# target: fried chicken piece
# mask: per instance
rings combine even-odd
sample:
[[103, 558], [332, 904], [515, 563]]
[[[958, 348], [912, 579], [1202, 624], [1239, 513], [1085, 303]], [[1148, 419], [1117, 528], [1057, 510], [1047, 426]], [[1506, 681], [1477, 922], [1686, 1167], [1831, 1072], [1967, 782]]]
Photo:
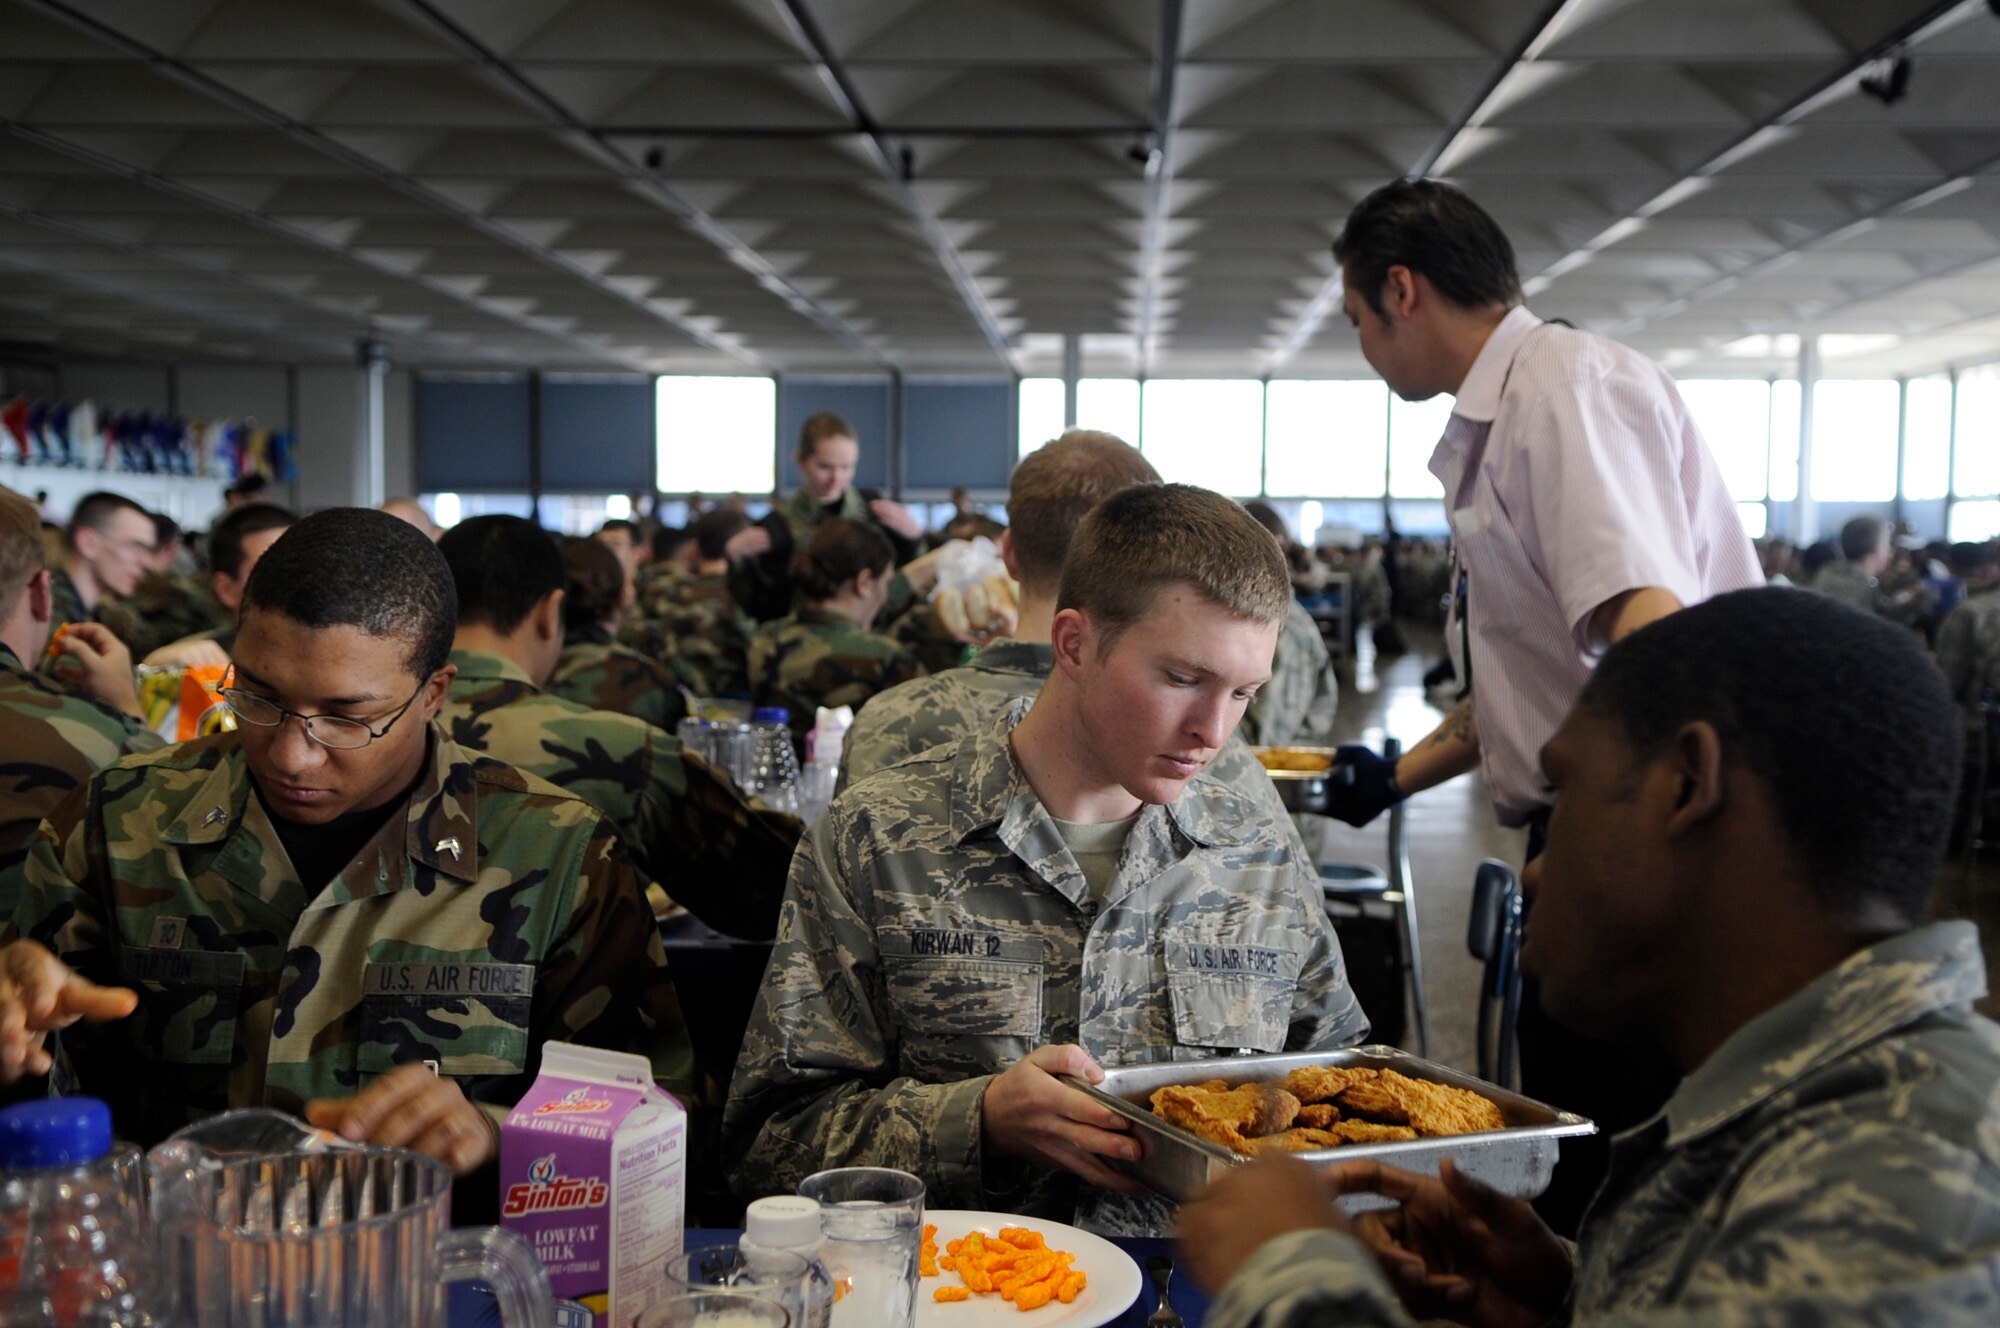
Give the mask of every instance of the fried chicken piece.
[[1424, 1137], [1459, 1135], [1504, 1129], [1506, 1125], [1497, 1105], [1479, 1094], [1450, 1085], [1414, 1079], [1385, 1069], [1372, 1082], [1357, 1084], [1339, 1094], [1339, 1103], [1349, 1113], [1387, 1124], [1409, 1125]]
[[1303, 1106], [1294, 1121], [1294, 1128], [1307, 1128], [1324, 1131], [1341, 1118], [1340, 1108], [1332, 1103], [1316, 1103]]
[[1338, 1104], [1351, 1116], [1359, 1116], [1379, 1123], [1408, 1124], [1408, 1112], [1404, 1097], [1384, 1079], [1357, 1083], [1341, 1091], [1337, 1097]]
[[1371, 1081], [1380, 1073], [1372, 1068], [1347, 1068], [1327, 1066], [1306, 1066], [1293, 1070], [1287, 1077], [1284, 1087], [1304, 1104], [1320, 1103], [1333, 1099], [1354, 1085]]
[[1154, 1112], [1169, 1122], [1209, 1140], [1242, 1151], [1247, 1138], [1274, 1134], [1289, 1127], [1301, 1107], [1295, 1095], [1266, 1083], [1248, 1083], [1233, 1089], [1216, 1089], [1207, 1084], [1198, 1086], [1168, 1085], [1156, 1091], [1150, 1100]]
[[1382, 1124], [1352, 1119], [1344, 1119], [1333, 1124], [1326, 1132], [1345, 1142], [1357, 1144], [1413, 1140], [1419, 1137], [1417, 1131], [1407, 1126]]
[[1302, 1152], [1340, 1146], [1344, 1141], [1339, 1135], [1324, 1129], [1295, 1127], [1279, 1133], [1245, 1140], [1246, 1151], [1255, 1154], [1267, 1151]]

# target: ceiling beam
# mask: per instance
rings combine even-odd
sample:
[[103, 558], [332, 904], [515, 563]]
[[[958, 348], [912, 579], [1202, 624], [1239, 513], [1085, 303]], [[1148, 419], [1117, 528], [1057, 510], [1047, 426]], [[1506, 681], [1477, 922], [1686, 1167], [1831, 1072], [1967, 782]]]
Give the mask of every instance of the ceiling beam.
[[[471, 58], [502, 79], [566, 129], [587, 139], [598, 151], [602, 163], [646, 197], [661, 205], [736, 265], [753, 276], [764, 289], [844, 343], [885, 368], [897, 367], [878, 345], [792, 282], [786, 274], [701, 208], [692, 203], [641, 162], [633, 159], [610, 136], [627, 131], [592, 125], [546, 91], [513, 62], [496, 51], [428, 0], [406, 0]], [[701, 136], [718, 136], [712, 130]]]
[[[351, 251], [330, 239], [129, 163], [18, 121], [0, 118], [0, 130], [43, 148], [95, 166], [107, 174], [181, 200], [304, 247], [336, 257], [386, 277], [417, 286], [431, 294], [455, 302], [483, 316], [512, 325], [623, 368], [643, 368], [642, 364], [561, 331], [535, 324], [526, 317], [492, 308], [448, 285], [392, 266], [365, 254]], [[402, 334], [387, 334], [392, 341]]]
[[1146, 164], [1147, 178], [1140, 258], [1140, 292], [1136, 334], [1137, 357], [1140, 377], [1148, 375], [1156, 332], [1157, 313], [1175, 164], [1178, 77], [1182, 60], [1184, 6], [1182, 0], [1159, 0], [1159, 25], [1153, 108], [1153, 126]]
[[[276, 321], [202, 308], [137, 291], [128, 286], [56, 267], [40, 266], [0, 254], [0, 268], [189, 320], [197, 325], [212, 328], [218, 325], [236, 330], [260, 341], [276, 336], [286, 336]], [[128, 339], [169, 348], [185, 356], [187, 343], [120, 331]], [[293, 336], [288, 339], [302, 346], [311, 344], [315, 338]], [[70, 332], [59, 315], [49, 316], [66, 335]], [[0, 204], [0, 216], [16, 216], [18, 211]], [[351, 354], [351, 343], [345, 349]]]
[[[1971, 187], [1978, 177], [2000, 167], [2000, 154], [1994, 155], [1975, 168], [1905, 194], [1833, 227], [1788, 245], [1733, 272], [1729, 272], [1603, 330], [1606, 336], [1627, 337], [1662, 319], [1676, 315], [1698, 303], [1738, 288], [1745, 282], [1782, 269], [1801, 257], [1865, 233], [1881, 221], [1908, 215]], [[1813, 313], [1813, 320], [1969, 268], [1996, 261], [2000, 254], [1987, 253], [1967, 262], [1922, 275], [1869, 294], [1827, 306]]]
[[1821, 108], [1849, 94], [1868, 67], [1906, 44], [1917, 42], [1988, 8], [1988, 0], [1940, 0], [1915, 18], [1909, 19], [1828, 74], [1805, 93], [1738, 134], [1728, 144], [1672, 184], [1615, 221], [1522, 284], [1526, 295], [1536, 295], [1562, 276], [1583, 267], [1601, 251], [1643, 230], [1649, 221], [1699, 191], [1704, 181], [1787, 139], [1785, 130]]
[[[879, 126], [883, 136], [900, 140], [935, 139], [1058, 141], [1117, 139], [1130, 142], [1151, 132], [1151, 126], [1142, 122], [1024, 127], [981, 125], [909, 127]], [[855, 137], [858, 131], [852, 127], [690, 125], [598, 122], [587, 131], [606, 137], [639, 137], [709, 139], [843, 140]]]
[[282, 111], [234, 89], [189, 64], [82, 11], [66, 0], [36, 0], [40, 7], [67, 20], [92, 35], [139, 58], [154, 69], [205, 94], [228, 107], [414, 199], [491, 239], [577, 280], [602, 295], [634, 309], [699, 344], [757, 368], [767, 367], [756, 354], [684, 317], [635, 296], [547, 246], [527, 239], [400, 171], [383, 164]]
[[1006, 334], [948, 234], [911, 187], [908, 168], [888, 140], [885, 129], [872, 117], [833, 45], [803, 0], [772, 0], [799, 42], [814, 58], [823, 86], [863, 138], [870, 156], [920, 226], [938, 262], [958, 292], [974, 322], [1006, 368], [1020, 372]]
[[[1404, 176], [1411, 181], [1427, 177], [1443, 163], [1446, 167], [1462, 150], [1469, 137], [1504, 102], [1514, 81], [1522, 76], [1522, 70], [1537, 60], [1591, 0], [1549, 0], [1512, 48], [1503, 54], [1484, 84], [1442, 134]], [[1309, 343], [1340, 302], [1343, 292], [1341, 273], [1336, 269], [1323, 283], [1263, 366], [1265, 377], [1279, 370], [1291, 357]]]

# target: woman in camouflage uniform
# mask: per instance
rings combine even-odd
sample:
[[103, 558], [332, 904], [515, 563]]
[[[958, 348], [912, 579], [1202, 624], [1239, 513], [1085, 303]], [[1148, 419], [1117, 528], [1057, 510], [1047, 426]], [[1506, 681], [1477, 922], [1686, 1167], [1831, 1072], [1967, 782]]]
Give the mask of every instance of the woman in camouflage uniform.
[[546, 691], [590, 708], [632, 715], [671, 733], [687, 712], [686, 701], [664, 665], [617, 640], [616, 633], [633, 604], [633, 588], [623, 564], [610, 547], [596, 538], [566, 539], [562, 550], [567, 582], [563, 611], [566, 637]]
[[[797, 552], [807, 547], [823, 524], [837, 519], [866, 523], [890, 542], [894, 564], [906, 564], [924, 551], [923, 523], [905, 505], [852, 484], [860, 455], [853, 428], [840, 416], [822, 411], [804, 421], [795, 458], [803, 483], [798, 491], [728, 543], [731, 594], [746, 613], [760, 622], [772, 621], [796, 607], [794, 586], [788, 574]], [[899, 584], [887, 598], [885, 622], [903, 613], [914, 599], [907, 584]]]
[[841, 518], [823, 522], [809, 544], [794, 557], [789, 573], [801, 603], [795, 614], [759, 628], [750, 645], [749, 672], [753, 699], [758, 706], [783, 706], [788, 710], [795, 741], [803, 752], [804, 735], [814, 727], [817, 707], [860, 706], [877, 693], [924, 672], [913, 654], [895, 639], [868, 630], [888, 595], [896, 555], [888, 540], [871, 525]]

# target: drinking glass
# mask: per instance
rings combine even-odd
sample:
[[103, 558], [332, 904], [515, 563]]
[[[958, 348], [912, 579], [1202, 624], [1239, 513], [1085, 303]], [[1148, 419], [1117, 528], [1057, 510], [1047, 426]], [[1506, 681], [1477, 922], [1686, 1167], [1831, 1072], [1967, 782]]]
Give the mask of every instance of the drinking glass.
[[832, 1328], [909, 1328], [913, 1321], [925, 1188], [917, 1177], [893, 1169], [856, 1167], [819, 1172], [799, 1184], [798, 1193], [821, 1204], [822, 1228], [827, 1240], [820, 1256], [840, 1292], [833, 1308]]
[[686, 1295], [674, 1296], [638, 1317], [635, 1328], [791, 1328], [793, 1318], [785, 1308], [772, 1301], [738, 1291], [699, 1291]]
[[761, 1250], [752, 1258], [736, 1246], [726, 1245], [690, 1250], [669, 1260], [665, 1268], [669, 1295], [691, 1295], [717, 1290], [731, 1290], [773, 1301], [783, 1306], [796, 1324], [804, 1324], [805, 1287], [810, 1267], [802, 1256], [785, 1250]]

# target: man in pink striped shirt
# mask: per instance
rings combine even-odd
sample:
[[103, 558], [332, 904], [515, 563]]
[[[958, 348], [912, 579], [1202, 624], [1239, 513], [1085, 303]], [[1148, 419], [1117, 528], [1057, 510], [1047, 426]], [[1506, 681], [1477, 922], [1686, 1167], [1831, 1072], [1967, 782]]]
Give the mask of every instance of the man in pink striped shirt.
[[[1344, 275], [1344, 307], [1369, 362], [1399, 396], [1414, 401], [1452, 392], [1455, 408], [1429, 465], [1443, 485], [1462, 584], [1447, 633], [1465, 696], [1441, 725], [1393, 764], [1363, 746], [1340, 749], [1348, 793], [1333, 813], [1358, 825], [1411, 794], [1480, 768], [1501, 822], [1530, 829], [1529, 856], [1537, 854], [1550, 800], [1539, 758], [1607, 647], [1652, 621], [1718, 593], [1762, 584], [1762, 571], [1714, 460], [1666, 372], [1618, 342], [1539, 319], [1524, 307], [1511, 244], [1493, 219], [1456, 188], [1428, 180], [1390, 183], [1359, 203], [1333, 246]], [[1546, 1025], [1535, 1008], [1522, 1014], [1524, 1086], [1613, 1129], [1636, 1123], [1665, 1097], [1671, 1077], [1621, 1072], [1609, 1052]], [[1565, 1225], [1596, 1183], [1579, 1159], [1558, 1171], [1550, 1220]], [[1654, 1081], [1626, 1102], [1590, 1099], [1609, 1078]]]

